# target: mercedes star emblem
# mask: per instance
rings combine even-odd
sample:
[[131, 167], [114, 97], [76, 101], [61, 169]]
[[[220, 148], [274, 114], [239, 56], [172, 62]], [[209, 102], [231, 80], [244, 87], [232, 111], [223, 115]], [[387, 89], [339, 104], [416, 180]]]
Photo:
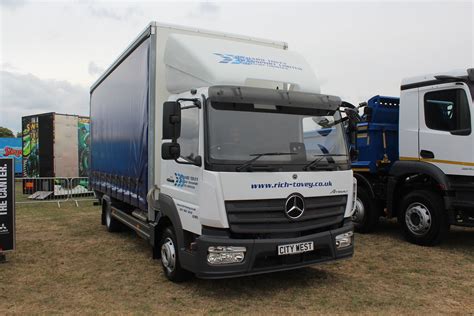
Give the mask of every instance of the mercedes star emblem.
[[293, 219], [297, 219], [303, 215], [305, 207], [305, 205], [303, 197], [297, 194], [293, 194], [288, 197], [288, 198], [285, 205], [285, 213], [288, 218]]

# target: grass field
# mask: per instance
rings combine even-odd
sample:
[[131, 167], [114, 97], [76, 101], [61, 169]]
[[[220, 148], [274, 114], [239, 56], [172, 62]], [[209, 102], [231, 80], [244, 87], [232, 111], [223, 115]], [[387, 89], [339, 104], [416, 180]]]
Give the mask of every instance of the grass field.
[[0, 313], [37, 314], [65, 313], [84, 314], [110, 313], [229, 314], [317, 314], [338, 313], [406, 314], [445, 313], [468, 314], [474, 312], [474, 230], [454, 228], [443, 245], [433, 248], [425, 248], [409, 244], [401, 239], [396, 222], [384, 222], [377, 233], [370, 235], [356, 235], [356, 253], [353, 259], [293, 271], [227, 280], [192, 280], [182, 284], [173, 284], [165, 279], [158, 261], [152, 260], [149, 246], [131, 232], [109, 234], [100, 223], [100, 211], [90, 202], [82, 202], [79, 209], [72, 204], [62, 204], [60, 209], [56, 204], [20, 205], [17, 209], [17, 251], [7, 256], [8, 262], [0, 265]]

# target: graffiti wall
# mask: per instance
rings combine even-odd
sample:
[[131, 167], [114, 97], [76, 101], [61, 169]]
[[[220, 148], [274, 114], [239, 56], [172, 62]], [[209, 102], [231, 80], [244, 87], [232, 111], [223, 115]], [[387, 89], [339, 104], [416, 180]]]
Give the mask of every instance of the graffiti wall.
[[22, 128], [23, 172], [23, 177], [87, 177], [89, 173], [90, 135], [90, 121], [89, 117], [85, 117], [53, 113], [46, 113], [22, 117]]
[[15, 171], [14, 171], [17, 176], [22, 174], [22, 138], [0, 138], [0, 158], [14, 158], [15, 162]]
[[23, 169], [23, 177], [39, 177], [39, 130], [38, 117], [22, 117], [22, 141]]
[[86, 117], [78, 117], [78, 144], [79, 166], [79, 177], [88, 177], [89, 166], [90, 146], [90, 118]]

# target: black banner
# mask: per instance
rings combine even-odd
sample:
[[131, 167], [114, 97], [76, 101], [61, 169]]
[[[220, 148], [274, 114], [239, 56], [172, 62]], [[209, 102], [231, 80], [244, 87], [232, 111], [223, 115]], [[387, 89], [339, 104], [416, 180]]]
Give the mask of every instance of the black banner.
[[2, 252], [14, 250], [15, 246], [15, 219], [14, 180], [14, 160], [10, 158], [0, 158], [0, 253]]

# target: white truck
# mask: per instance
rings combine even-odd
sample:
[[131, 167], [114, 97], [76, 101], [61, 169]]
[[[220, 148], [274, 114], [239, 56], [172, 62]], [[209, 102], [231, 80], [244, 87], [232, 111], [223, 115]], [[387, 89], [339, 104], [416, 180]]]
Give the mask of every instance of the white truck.
[[474, 120], [473, 110], [474, 96], [474, 69], [468, 69], [408, 78], [402, 81], [400, 98], [380, 96], [373, 97], [365, 105], [365, 114], [361, 121], [356, 115], [352, 115], [356, 122], [352, 137], [352, 145], [359, 153], [358, 159], [352, 163], [358, 183], [358, 195], [354, 220], [356, 229], [362, 232], [370, 232], [376, 225], [380, 216], [397, 217], [407, 239], [414, 243], [422, 245], [433, 245], [441, 242], [448, 232], [450, 225], [474, 227], [474, 137], [472, 131]]
[[322, 262], [351, 257], [353, 253], [353, 226], [351, 221], [356, 184], [351, 170], [339, 106], [342, 102], [338, 97], [320, 94], [316, 78], [306, 61], [298, 54], [288, 51], [286, 43], [161, 24], [152, 22], [91, 88], [90, 108], [91, 120], [91, 160], [90, 183], [102, 203], [102, 221], [109, 231], [117, 231], [126, 225], [151, 243], [154, 258], [160, 258], [165, 275], [172, 281], [181, 281], [191, 272], [202, 278], [220, 278], [291, 269]]

